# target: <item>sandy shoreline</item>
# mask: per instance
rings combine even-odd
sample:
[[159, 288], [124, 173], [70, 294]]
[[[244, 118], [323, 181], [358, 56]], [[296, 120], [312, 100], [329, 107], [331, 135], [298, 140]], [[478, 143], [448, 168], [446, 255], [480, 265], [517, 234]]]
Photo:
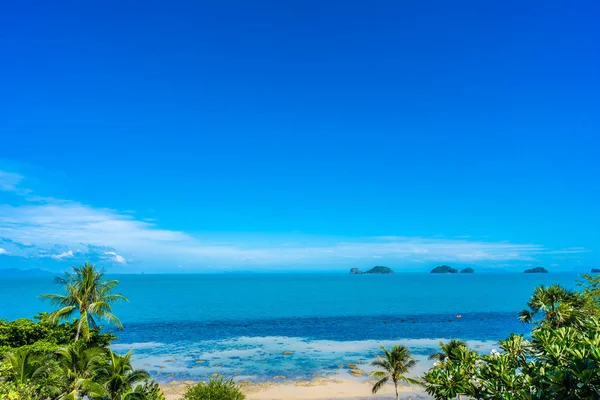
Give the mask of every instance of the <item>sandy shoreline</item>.
[[[392, 384], [385, 387], [374, 397], [371, 393], [372, 383], [363, 380], [327, 378], [317, 378], [311, 381], [295, 381], [252, 383], [239, 383], [248, 400], [312, 400], [341, 399], [390, 398], [394, 398], [394, 389]], [[175, 382], [161, 385], [167, 400], [179, 400], [190, 384], [194, 384], [194, 381]], [[402, 388], [403, 399], [424, 399], [428, 398], [422, 389], [417, 387], [409, 388]]]

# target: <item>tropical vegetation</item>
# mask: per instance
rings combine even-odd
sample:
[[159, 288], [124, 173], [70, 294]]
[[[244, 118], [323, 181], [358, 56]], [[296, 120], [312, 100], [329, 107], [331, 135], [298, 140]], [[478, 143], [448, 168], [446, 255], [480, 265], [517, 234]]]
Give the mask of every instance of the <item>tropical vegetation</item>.
[[409, 371], [414, 368], [417, 362], [411, 354], [407, 347], [402, 345], [396, 345], [391, 350], [387, 350], [383, 345], [380, 348], [383, 354], [379, 356], [370, 364], [377, 369], [370, 374], [376, 381], [372, 388], [372, 393], [375, 394], [386, 384], [390, 382], [394, 384], [395, 390], [396, 400], [399, 400], [399, 386], [403, 385], [418, 384], [419, 381], [408, 376]]
[[455, 361], [462, 354], [460, 350], [466, 348], [467, 346], [466, 342], [457, 339], [453, 339], [446, 343], [441, 342], [439, 346], [441, 351], [431, 354], [429, 357], [430, 360], [435, 360], [439, 362], [445, 362], [447, 359]]
[[65, 273], [63, 277], [56, 277], [54, 282], [62, 286], [63, 294], [44, 294], [40, 296], [43, 300], [48, 300], [55, 305], [59, 305], [59, 309], [50, 314], [50, 320], [57, 321], [71, 318], [74, 314], [78, 315], [76, 336], [75, 341], [82, 335], [86, 342], [90, 340], [92, 330], [98, 327], [97, 320], [103, 320], [117, 327], [122, 327], [120, 320], [112, 312], [112, 304], [119, 301], [129, 301], [126, 297], [121, 294], [111, 292], [120, 283], [116, 280], [105, 280], [103, 272], [86, 262], [82, 267], [73, 267], [71, 272]]
[[[42, 295], [60, 308], [49, 314], [38, 314], [33, 320], [23, 319], [12, 321], [0, 320], [0, 398], [11, 400], [77, 400], [85, 398], [92, 400], [164, 400], [164, 396], [157, 383], [151, 380], [148, 372], [132, 367], [132, 352], [120, 355], [110, 350], [109, 345], [117, 337], [109, 333], [101, 333], [100, 320], [118, 327], [122, 326], [119, 320], [112, 313], [111, 303], [126, 299], [122, 294], [112, 293], [119, 281], [104, 279], [103, 273], [87, 262], [84, 266], [73, 268], [72, 272], [56, 280], [63, 288], [63, 293], [55, 295]], [[77, 316], [75, 320], [60, 322], [72, 316]]]
[[183, 396], [183, 400], [244, 400], [245, 396], [241, 391], [238, 385], [232, 379], [225, 379], [222, 377], [213, 377], [207, 382], [199, 382], [195, 385], [191, 386]]
[[572, 291], [557, 285], [548, 287], [540, 286], [535, 290], [528, 303], [528, 308], [520, 313], [520, 320], [534, 325], [529, 340], [521, 335], [512, 334], [505, 340], [499, 342], [499, 350], [493, 350], [488, 354], [480, 354], [468, 348], [465, 343], [454, 341], [441, 345], [441, 351], [432, 357], [437, 360], [435, 366], [422, 376], [422, 383], [427, 393], [440, 400], [459, 398], [466, 396], [473, 399], [510, 400], [568, 399], [573, 400], [600, 399], [600, 277], [585, 275], [579, 291]]

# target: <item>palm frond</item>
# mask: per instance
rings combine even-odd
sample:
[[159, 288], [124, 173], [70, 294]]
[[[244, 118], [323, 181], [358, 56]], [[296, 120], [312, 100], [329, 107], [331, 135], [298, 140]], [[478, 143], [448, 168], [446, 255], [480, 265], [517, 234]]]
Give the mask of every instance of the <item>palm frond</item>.
[[372, 388], [372, 393], [373, 395], [377, 393], [389, 380], [389, 376], [385, 376], [375, 383]]
[[76, 310], [76, 306], [67, 306], [50, 313], [49, 318], [51, 322], [55, 323], [61, 321], [61, 320], [70, 318]]
[[61, 310], [55, 311], [52, 315], [55, 320], [70, 316], [75, 312], [79, 311], [79, 318], [77, 324], [78, 330], [86, 340], [90, 340], [90, 330], [98, 327], [97, 320], [103, 320], [120, 328], [122, 324], [118, 318], [112, 314], [111, 304], [120, 301], [129, 301], [126, 297], [121, 294], [112, 292], [119, 282], [115, 280], [104, 280], [104, 271], [96, 269], [92, 264], [87, 263], [77, 267], [72, 267], [70, 272], [66, 273], [61, 277], [55, 278], [55, 282], [63, 287], [63, 294], [45, 294], [40, 297], [50, 302], [51, 304], [61, 306]]

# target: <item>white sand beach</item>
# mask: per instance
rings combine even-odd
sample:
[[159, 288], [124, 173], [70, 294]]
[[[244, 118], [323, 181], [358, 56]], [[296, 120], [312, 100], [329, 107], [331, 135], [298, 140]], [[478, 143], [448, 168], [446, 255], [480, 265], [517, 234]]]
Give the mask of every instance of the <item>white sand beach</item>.
[[[350, 379], [318, 378], [311, 381], [292, 381], [257, 383], [240, 383], [248, 400], [314, 400], [337, 399], [359, 399], [372, 398], [381, 399], [394, 397], [394, 389], [392, 384], [385, 387], [374, 397], [371, 392], [372, 383], [365, 381]], [[194, 381], [179, 382], [175, 381], [161, 386], [168, 400], [179, 400], [189, 385], [194, 384]], [[417, 387], [402, 387], [402, 399], [424, 399], [428, 398], [422, 389]]]

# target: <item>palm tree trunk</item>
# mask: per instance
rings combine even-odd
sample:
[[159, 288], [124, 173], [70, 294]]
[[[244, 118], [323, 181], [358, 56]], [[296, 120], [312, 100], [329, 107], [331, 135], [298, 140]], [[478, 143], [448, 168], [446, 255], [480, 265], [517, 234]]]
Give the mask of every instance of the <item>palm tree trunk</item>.
[[398, 383], [396, 382], [394, 382], [395, 386], [396, 398], [396, 400], [399, 400], [398, 385]]
[[77, 325], [77, 329], [76, 333], [75, 342], [77, 342], [79, 338], [81, 330], [81, 321], [78, 321]]

